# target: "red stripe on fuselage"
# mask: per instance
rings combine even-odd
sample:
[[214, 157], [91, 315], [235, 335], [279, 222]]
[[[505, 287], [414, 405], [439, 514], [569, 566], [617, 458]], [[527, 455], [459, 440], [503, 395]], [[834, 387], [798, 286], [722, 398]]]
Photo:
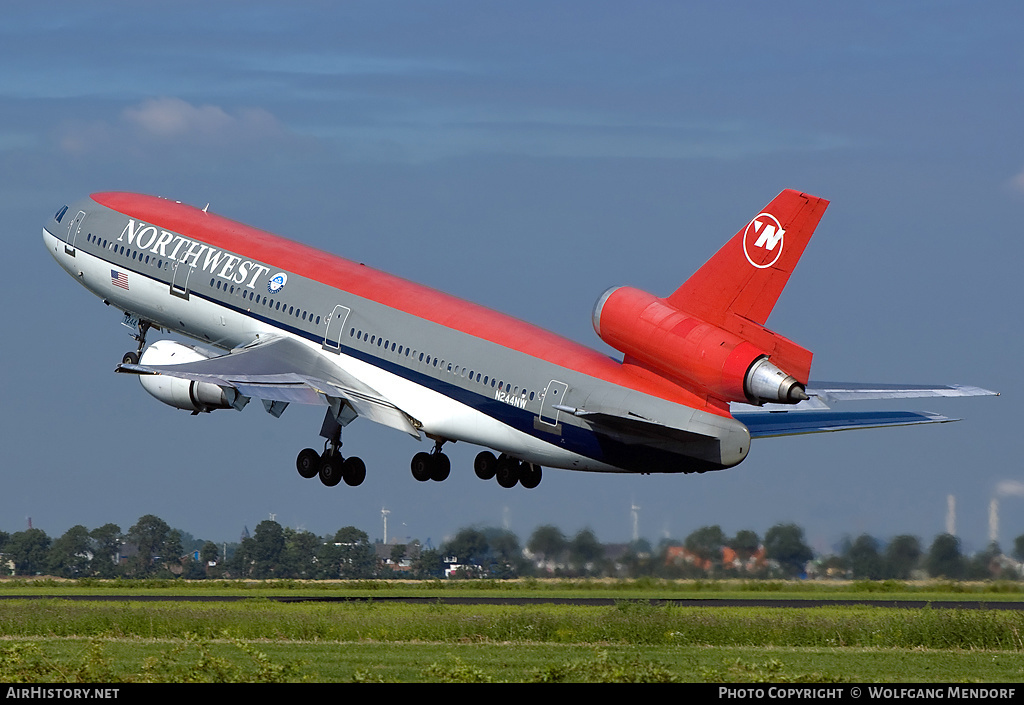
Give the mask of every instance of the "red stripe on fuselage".
[[96, 203], [128, 216], [219, 248], [233, 252], [435, 323], [620, 386], [727, 417], [725, 410], [706, 403], [705, 399], [657, 375], [639, 375], [603, 354], [526, 322], [441, 292], [226, 218], [177, 202], [157, 197], [121, 192], [102, 192], [90, 196]]

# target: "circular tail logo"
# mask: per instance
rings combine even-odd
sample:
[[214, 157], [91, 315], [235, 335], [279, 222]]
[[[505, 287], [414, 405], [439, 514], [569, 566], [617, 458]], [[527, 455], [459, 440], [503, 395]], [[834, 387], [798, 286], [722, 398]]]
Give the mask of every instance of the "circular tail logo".
[[287, 274], [283, 273], [278, 273], [273, 275], [268, 282], [268, 290], [270, 294], [275, 294], [281, 291], [287, 283]]
[[744, 253], [749, 263], [757, 268], [768, 268], [776, 263], [783, 251], [785, 231], [776, 217], [768, 213], [761, 213], [751, 220], [744, 233], [743, 244]]

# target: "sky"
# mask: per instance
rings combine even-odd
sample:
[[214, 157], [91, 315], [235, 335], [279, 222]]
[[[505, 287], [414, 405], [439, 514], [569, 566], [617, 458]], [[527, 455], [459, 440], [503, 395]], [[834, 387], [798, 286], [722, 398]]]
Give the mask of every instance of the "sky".
[[[525, 540], [540, 525], [555, 524], [569, 535], [588, 527], [604, 542], [630, 541], [636, 504], [640, 536], [654, 543], [716, 523], [729, 535], [795, 521], [816, 551], [830, 552], [846, 537], [916, 535], [927, 545], [946, 528], [948, 496], [955, 497], [957, 534], [968, 552], [988, 544], [990, 500], [999, 499], [999, 542], [1007, 550], [1024, 530], [1020, 268], [1024, 258], [1024, 50], [1018, 36], [1024, 17], [1020, 3], [868, 2], [850, 6], [810, 3], [569, 2], [214, 3], [52, 2], [11, 5], [0, 19], [0, 189], [4, 275], [0, 380], [0, 531], [15, 532], [31, 524], [55, 538], [72, 526], [130, 525], [147, 513], [204, 540], [233, 541], [265, 519], [324, 535], [351, 524], [383, 539], [382, 509], [388, 509], [388, 540], [414, 538], [438, 546], [462, 527], [506, 526]], [[445, 483], [417, 483], [408, 460], [427, 445], [361, 418], [345, 429], [345, 452], [363, 457], [369, 472], [363, 486], [327, 488], [299, 477], [293, 463], [300, 448], [318, 445], [322, 408], [292, 406], [277, 420], [257, 406], [194, 417], [159, 403], [113, 367], [133, 344], [118, 315], [64, 274], [41, 245], [41, 227], [64, 204], [101, 190], [129, 190], [180, 200], [500, 310], [611, 354], [590, 326], [593, 302], [611, 285], [626, 284], [667, 296], [784, 187], [807, 191], [832, 202], [767, 325], [815, 352], [812, 379], [979, 385], [1002, 396], [900, 403], [964, 420], [954, 424], [755, 440], [748, 459], [734, 469], [700, 475], [631, 476], [547, 470], [540, 488], [507, 490], [474, 477], [472, 445], [447, 445], [454, 470]], [[884, 408], [883, 403], [859, 402], [842, 409]]]

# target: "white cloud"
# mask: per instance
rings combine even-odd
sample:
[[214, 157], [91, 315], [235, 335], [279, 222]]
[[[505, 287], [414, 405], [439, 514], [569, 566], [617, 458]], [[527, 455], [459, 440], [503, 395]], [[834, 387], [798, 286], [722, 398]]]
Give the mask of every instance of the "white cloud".
[[164, 97], [147, 100], [137, 106], [126, 108], [121, 115], [121, 121], [148, 136], [168, 140], [202, 141], [211, 138], [221, 139], [242, 140], [284, 132], [282, 126], [268, 111], [257, 108], [242, 108], [231, 115], [221, 107], [212, 105], [195, 106], [178, 98]]
[[1024, 192], [1024, 170], [1011, 179], [1010, 183], [1012, 188], [1020, 192]]
[[150, 99], [124, 109], [114, 121], [75, 122], [64, 124], [58, 135], [58, 144], [63, 151], [78, 155], [112, 147], [135, 150], [158, 145], [181, 147], [227, 148], [285, 138], [290, 132], [269, 112], [260, 108], [242, 108], [230, 111], [215, 105], [196, 106], [179, 98], [163, 97]]

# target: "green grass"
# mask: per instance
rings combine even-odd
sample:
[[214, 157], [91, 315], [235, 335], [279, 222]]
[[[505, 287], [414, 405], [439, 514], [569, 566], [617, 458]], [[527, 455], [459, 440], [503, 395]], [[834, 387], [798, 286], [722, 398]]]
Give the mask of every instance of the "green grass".
[[926, 581], [805, 581], [755, 580], [666, 580], [643, 578], [635, 580], [566, 579], [388, 581], [380, 580], [340, 581], [198, 581], [168, 580], [61, 580], [45, 579], [0, 579], [0, 595], [76, 594], [81, 595], [140, 594], [168, 596], [202, 595], [211, 596], [338, 596], [422, 597], [443, 596], [478, 597], [513, 596], [527, 598], [534, 597], [640, 599], [732, 598], [811, 599], [943, 600], [982, 599], [988, 601], [1024, 599], [1024, 582], [996, 581], [978, 582]]
[[[60, 599], [0, 600], [0, 682], [294, 681], [483, 682], [623, 681], [786, 682], [1019, 682], [1024, 680], [1024, 613], [1007, 610], [900, 609], [866, 606], [768, 609], [733, 607], [656, 606], [631, 599], [716, 595], [821, 597], [851, 594], [946, 599], [1013, 594], [984, 592], [985, 584], [970, 587], [971, 592], [952, 587], [890, 585], [877, 592], [845, 586], [838, 592], [804, 590], [803, 583], [768, 583], [761, 590], [751, 584], [546, 582], [402, 584], [398, 583], [288, 584], [76, 584], [3, 582], [0, 595], [125, 594], [199, 595], [244, 594], [256, 599], [233, 602], [188, 602], [72, 601]], [[378, 601], [285, 603], [259, 598], [279, 594], [322, 594], [326, 588], [338, 594], [386, 595], [607, 596], [620, 598], [614, 606], [405, 604]]]
[[[4, 682], [354, 682], [553, 682], [677, 681], [684, 682], [923, 682], [1021, 682], [1024, 678], [1024, 659], [1019, 653], [952, 650], [847, 648], [666, 646], [514, 644], [435, 644], [396, 642], [240, 642], [247, 650], [228, 640], [63, 639], [39, 638], [31, 640], [0, 640], [0, 679]], [[4, 657], [14, 646], [23, 649], [20, 665]], [[24, 653], [35, 649], [36, 657]]]

